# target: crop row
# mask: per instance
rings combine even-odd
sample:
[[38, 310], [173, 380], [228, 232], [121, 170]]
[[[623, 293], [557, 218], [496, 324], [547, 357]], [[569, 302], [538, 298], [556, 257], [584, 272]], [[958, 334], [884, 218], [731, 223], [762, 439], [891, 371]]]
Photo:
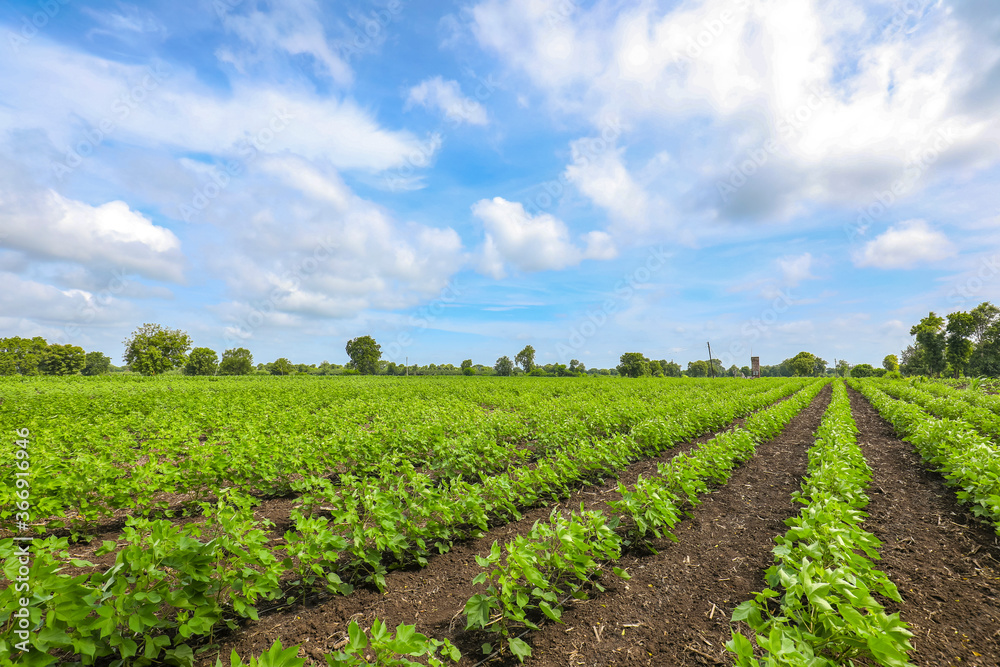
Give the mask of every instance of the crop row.
[[811, 447], [807, 474], [793, 499], [805, 506], [797, 516], [788, 520], [789, 531], [775, 539], [775, 563], [764, 573], [768, 587], [734, 609], [732, 621], [745, 621], [753, 632], [753, 641], [735, 630], [727, 648], [735, 654], [738, 667], [760, 667], [761, 663], [754, 655], [754, 643], [765, 652], [764, 664], [770, 667], [834, 667], [863, 660], [891, 667], [907, 667], [910, 632], [897, 614], [887, 615], [873, 593], [901, 602], [896, 586], [871, 561], [879, 559], [877, 538], [862, 528], [868, 499], [865, 492], [872, 474], [856, 441], [857, 430], [844, 384], [838, 380], [834, 385], [833, 396]]
[[[959, 501], [970, 506], [973, 514], [990, 522], [1000, 535], [1000, 466], [995, 443], [985, 437], [965, 421], [935, 417], [917, 405], [893, 398], [882, 388], [892, 389], [885, 380], [851, 380], [850, 384], [864, 395], [885, 419], [890, 422], [903, 439], [913, 444], [923, 460], [944, 476], [947, 485], [953, 488]], [[902, 397], [910, 392], [900, 391]]]
[[952, 420], [960, 420], [975, 428], [985, 436], [995, 439], [1000, 438], [1000, 415], [987, 408], [963, 399], [960, 392], [932, 382], [924, 382], [912, 385], [904, 381], [886, 381], [881, 382], [878, 386], [889, 395], [920, 406], [935, 416]]
[[[607, 564], [619, 560], [623, 547], [638, 542], [648, 545], [648, 533], [676, 538], [670, 533], [686, 506], [698, 505], [699, 496], [709, 491], [709, 483], [724, 484], [736, 466], [752, 457], [758, 444], [775, 436], [822, 390], [825, 382], [813, 382], [790, 399], [750, 416], [742, 427], [722, 433], [703, 445], [658, 467], [658, 476], [638, 480], [631, 490], [620, 485], [622, 500], [609, 503], [615, 513], [610, 516], [601, 511], [553, 512], [547, 522], [536, 522], [530, 531], [501, 548], [495, 541], [488, 556], [477, 556], [477, 563], [484, 569], [472, 582], [485, 588], [471, 597], [466, 604], [467, 630], [481, 630], [496, 633], [507, 649], [521, 661], [532, 653], [529, 645], [516, 635], [520, 629], [536, 629], [543, 617], [559, 623], [567, 597], [587, 598], [586, 586], [603, 590], [595, 579]], [[614, 575], [628, 579], [628, 573], [613, 566]], [[487, 654], [494, 650], [492, 642], [482, 648]]]

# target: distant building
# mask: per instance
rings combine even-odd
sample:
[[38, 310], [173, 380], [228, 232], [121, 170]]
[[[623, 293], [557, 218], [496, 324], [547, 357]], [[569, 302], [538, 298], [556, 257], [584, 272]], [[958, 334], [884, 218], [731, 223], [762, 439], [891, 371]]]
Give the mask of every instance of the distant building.
[[759, 357], [753, 356], [755, 357], [751, 357], [751, 378], [760, 378], [761, 376]]

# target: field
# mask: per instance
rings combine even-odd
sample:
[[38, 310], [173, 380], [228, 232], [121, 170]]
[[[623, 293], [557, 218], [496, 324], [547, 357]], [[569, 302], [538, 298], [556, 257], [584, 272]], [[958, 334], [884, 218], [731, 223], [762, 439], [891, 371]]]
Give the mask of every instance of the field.
[[0, 550], [6, 582], [0, 597], [0, 664], [231, 664], [372, 664], [549, 665], [1000, 665], [1000, 461], [1000, 396], [935, 382], [799, 378], [744, 380], [582, 378], [186, 377], [6, 378], [0, 382], [0, 425], [4, 434], [0, 516]]

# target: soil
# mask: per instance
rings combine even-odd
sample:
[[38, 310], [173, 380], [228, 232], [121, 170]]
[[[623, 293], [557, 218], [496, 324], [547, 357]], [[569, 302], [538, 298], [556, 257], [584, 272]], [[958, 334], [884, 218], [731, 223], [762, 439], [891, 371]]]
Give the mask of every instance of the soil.
[[898, 611], [914, 632], [912, 661], [919, 666], [947, 666], [996, 667], [1000, 662], [1000, 547], [993, 530], [976, 520], [967, 509], [957, 504], [954, 492], [945, 486], [941, 475], [927, 468], [911, 445], [899, 439], [893, 429], [859, 393], [849, 390], [853, 414], [860, 431], [858, 441], [874, 476], [869, 489], [870, 502], [865, 527], [883, 542], [879, 567], [897, 585], [904, 603], [885, 602], [888, 612]]
[[[617, 565], [628, 568], [633, 580], [626, 582], [609, 575], [602, 578], [607, 590], [586, 602], [577, 602], [565, 610], [564, 625], [550, 624], [524, 638], [535, 648], [531, 664], [544, 665], [589, 664], [641, 660], [637, 664], [703, 664], [701, 654], [724, 655], [722, 644], [729, 636], [728, 616], [732, 607], [761, 587], [763, 570], [771, 563], [772, 536], [784, 531], [783, 520], [795, 512], [789, 498], [805, 470], [807, 449], [831, 394], [828, 386], [777, 438], [760, 446], [756, 458], [735, 471], [729, 483], [709, 494], [689, 518], [674, 527], [682, 542], [654, 542], [659, 555], [627, 554]], [[529, 531], [536, 520], [544, 520], [554, 508], [608, 510], [605, 502], [617, 499], [618, 480], [630, 485], [640, 476], [655, 474], [657, 465], [714, 437], [715, 432], [678, 446], [654, 458], [635, 463], [605, 484], [581, 489], [559, 504], [530, 510], [521, 520], [491, 529], [483, 538], [456, 543], [450, 552], [434, 557], [425, 568], [395, 571], [388, 576], [386, 593], [360, 588], [348, 597], [326, 597], [312, 606], [297, 605], [268, 614], [220, 640], [220, 647], [205, 654], [199, 664], [214, 664], [216, 655], [228, 656], [234, 648], [241, 656], [260, 655], [278, 638], [284, 646], [301, 644], [300, 655], [309, 661], [324, 665], [323, 655], [342, 645], [352, 618], [367, 629], [377, 616], [391, 627], [406, 622], [430, 637], [450, 639], [465, 655], [460, 665], [473, 666], [481, 659], [480, 644], [496, 637], [464, 631], [463, 605], [476, 591], [471, 580], [481, 571], [474, 556], [488, 552], [493, 542], [505, 543]], [[490, 664], [518, 664], [513, 660], [494, 659]]]

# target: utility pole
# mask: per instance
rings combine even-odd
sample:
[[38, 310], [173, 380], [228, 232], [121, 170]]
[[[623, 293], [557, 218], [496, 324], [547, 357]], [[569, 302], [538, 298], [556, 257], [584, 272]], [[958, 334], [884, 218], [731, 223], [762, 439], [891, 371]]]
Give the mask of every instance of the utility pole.
[[715, 378], [714, 365], [710, 344], [710, 342], [707, 342], [708, 347], [709, 359], [709, 363], [711, 370], [713, 379]]

